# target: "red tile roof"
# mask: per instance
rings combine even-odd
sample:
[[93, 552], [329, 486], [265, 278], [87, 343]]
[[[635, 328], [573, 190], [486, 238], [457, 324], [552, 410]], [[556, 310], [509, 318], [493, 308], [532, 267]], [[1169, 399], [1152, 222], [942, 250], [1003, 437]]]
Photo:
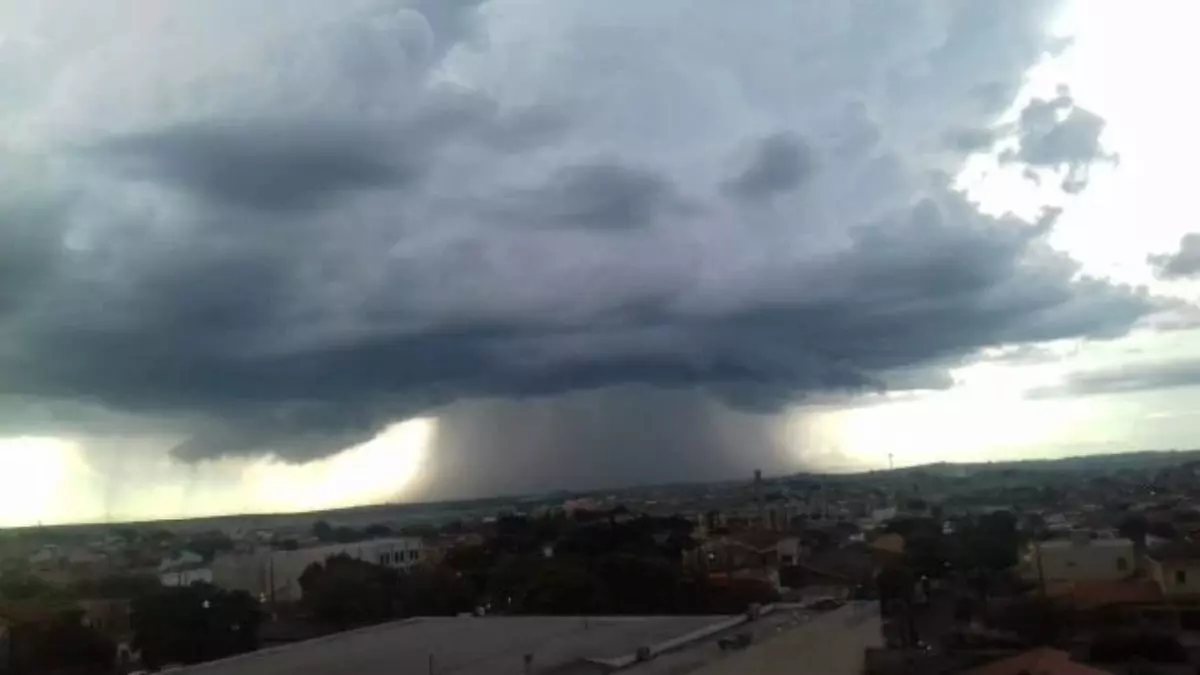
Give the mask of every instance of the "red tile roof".
[[1007, 658], [967, 671], [964, 675], [1111, 675], [1106, 671], [1100, 670], [1072, 661], [1068, 653], [1050, 648], [1039, 648]]
[[1145, 580], [1116, 580], [1114, 581], [1085, 581], [1052, 583], [1047, 586], [1046, 592], [1049, 597], [1069, 603], [1076, 609], [1088, 610], [1117, 605], [1144, 604], [1152, 604], [1162, 602], [1164, 598], [1161, 588], [1153, 581]]

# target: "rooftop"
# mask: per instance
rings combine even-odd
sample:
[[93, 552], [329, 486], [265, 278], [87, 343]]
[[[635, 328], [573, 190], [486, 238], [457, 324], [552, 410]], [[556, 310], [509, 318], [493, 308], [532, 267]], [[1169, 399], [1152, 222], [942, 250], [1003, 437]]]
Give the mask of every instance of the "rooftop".
[[694, 616], [690, 617], [544, 617], [421, 618], [379, 625], [282, 647], [266, 649], [233, 658], [192, 666], [174, 672], [178, 675], [327, 675], [352, 672], [358, 675], [428, 672], [431, 657], [437, 672], [453, 672], [457, 675], [481, 675], [521, 673], [525, 653], [533, 653], [535, 672], [561, 669], [582, 659], [617, 659], [636, 652], [639, 647], [652, 645], [730, 620], [727, 616]]
[[1077, 541], [1069, 539], [1056, 539], [1038, 542], [1036, 546], [1041, 549], [1054, 549], [1100, 547], [1123, 548], [1128, 548], [1134, 546], [1131, 540], [1123, 538], [1111, 538], [1109, 539], [1091, 539], [1085, 542]]
[[1160, 562], [1200, 561], [1200, 545], [1191, 542], [1177, 541], [1171, 541], [1150, 548], [1147, 554], [1150, 558]]
[[1159, 586], [1152, 581], [1131, 579], [1129, 580], [1057, 582], [1047, 585], [1046, 592], [1049, 597], [1071, 603], [1076, 609], [1085, 610], [1117, 605], [1142, 604], [1151, 604], [1163, 602], [1163, 595]]

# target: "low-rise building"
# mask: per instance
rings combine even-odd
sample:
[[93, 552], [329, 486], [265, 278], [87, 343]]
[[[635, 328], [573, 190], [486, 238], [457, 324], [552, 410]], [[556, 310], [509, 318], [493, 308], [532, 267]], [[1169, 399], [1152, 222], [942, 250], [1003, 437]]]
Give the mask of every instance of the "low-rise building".
[[1188, 542], [1172, 542], [1149, 549], [1147, 555], [1146, 566], [1149, 577], [1157, 583], [1165, 596], [1172, 598], [1187, 597], [1200, 597], [1200, 545]]
[[1027, 579], [1044, 582], [1117, 580], [1129, 577], [1135, 572], [1137, 565], [1134, 543], [1128, 539], [1091, 539], [1089, 532], [1073, 532], [1070, 539], [1035, 542], [1031, 544], [1022, 563], [1021, 572]]
[[421, 563], [424, 547], [419, 537], [400, 537], [288, 550], [261, 551], [247, 554], [235, 553], [216, 556], [210, 567], [213, 583], [224, 588], [246, 591], [259, 599], [286, 602], [299, 600], [302, 594], [299, 582], [300, 577], [311, 564], [324, 562], [334, 556], [344, 556], [399, 570], [411, 569]]

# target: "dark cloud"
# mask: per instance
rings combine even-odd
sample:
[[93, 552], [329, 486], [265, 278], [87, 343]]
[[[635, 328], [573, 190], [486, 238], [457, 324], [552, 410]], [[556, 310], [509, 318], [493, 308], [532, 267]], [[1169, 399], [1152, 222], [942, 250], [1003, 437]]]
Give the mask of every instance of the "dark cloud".
[[302, 211], [324, 206], [332, 198], [353, 190], [402, 185], [419, 177], [416, 162], [368, 135], [350, 129], [296, 128], [277, 122], [268, 123], [192, 126], [135, 134], [105, 141], [93, 150], [98, 160], [121, 168], [139, 179], [163, 182], [195, 194], [202, 199], [269, 211]]
[[748, 165], [739, 175], [727, 184], [727, 188], [736, 195], [744, 198], [759, 199], [791, 191], [800, 186], [815, 169], [816, 161], [812, 150], [802, 141], [788, 133], [778, 133], [758, 141]]
[[586, 489], [643, 484], [667, 476], [676, 481], [711, 481], [749, 474], [754, 466], [769, 474], [793, 472], [803, 451], [790, 452], [771, 417], [730, 410], [697, 391], [670, 391], [633, 385], [565, 395], [561, 397], [521, 401], [488, 399], [461, 403], [439, 411], [440, 428], [437, 454], [414, 492], [421, 498], [451, 498], [490, 493], [525, 493], [551, 486], [567, 489]]
[[1200, 385], [1200, 359], [1144, 362], [1099, 369], [1078, 371], [1068, 374], [1063, 384], [1039, 389], [1029, 395], [1034, 398], [1049, 398], [1069, 396], [1082, 396], [1129, 393], [1156, 390], [1185, 388]]
[[[77, 148], [45, 197], [17, 206], [1, 197], [0, 223], [43, 212], [53, 239], [27, 228], [0, 228], [6, 302], [37, 310], [14, 313], [0, 336], [0, 393], [93, 405], [157, 420], [187, 440], [174, 449], [187, 459], [271, 451], [295, 459], [335, 451], [399, 418], [440, 410], [463, 432], [531, 414], [564, 420], [539, 448], [688, 446], [747, 421], [746, 437], [757, 439], [758, 415], [798, 401], [903, 387], [945, 388], [948, 369], [986, 347], [1122, 335], [1159, 305], [1142, 291], [1079, 275], [1078, 265], [1046, 244], [1053, 213], [1034, 223], [988, 216], [930, 175], [953, 175], [964, 152], [927, 153], [949, 130], [986, 127], [1049, 44], [1043, 28], [1054, 2], [954, 3], [912, 12], [879, 2], [813, 4], [777, 1], [759, 13], [714, 0], [688, 4], [689, 17], [641, 2], [495, 6], [484, 36], [474, 2], [303, 2], [277, 12], [230, 0], [163, 12], [178, 31], [141, 31], [94, 12], [86, 59], [64, 57], [52, 104], [35, 108], [25, 129], [66, 131], [39, 140], [47, 156]], [[1029, 115], [1015, 161], [1082, 172], [1094, 129], [1063, 102], [1041, 102], [1053, 119]], [[778, 209], [743, 208], [727, 195], [764, 200], [803, 188], [806, 196]], [[829, 33], [798, 44], [794, 25], [828, 25]], [[740, 45], [712, 60], [714, 34]], [[740, 163], [738, 138], [762, 139]], [[602, 400], [611, 417], [588, 418], [589, 404]], [[680, 466], [684, 455], [668, 454], [656, 467]], [[521, 427], [504, 444], [525, 445]], [[578, 464], [602, 473], [624, 466]], [[469, 457], [483, 441], [464, 439]]]
[[668, 180], [648, 169], [626, 166], [606, 160], [562, 168], [555, 172], [544, 185], [532, 189], [520, 190], [503, 197], [496, 217], [518, 224], [577, 227], [600, 230], [612, 229], [619, 230], [649, 226], [664, 216], [684, 211], [687, 206]]
[[1115, 161], [1116, 157], [1103, 149], [1101, 137], [1106, 125], [1105, 120], [1093, 112], [1077, 106], [1068, 89], [1060, 86], [1057, 97], [1050, 99], [1034, 98], [1021, 112], [1017, 128], [1018, 147], [1003, 154], [1001, 160], [1020, 162], [1028, 166], [1027, 170], [1048, 169], [1062, 172], [1061, 187], [1068, 193], [1078, 193], [1088, 184], [1090, 167], [1098, 161]]
[[1181, 238], [1178, 250], [1172, 253], [1150, 255], [1147, 260], [1157, 276], [1164, 279], [1178, 279], [1194, 277], [1200, 274], [1200, 233], [1188, 233]]
[[[255, 353], [245, 347], [284, 338], [290, 330], [287, 308], [304, 258], [263, 256], [251, 243], [191, 257], [191, 265], [160, 266], [138, 284], [128, 321], [110, 321], [104, 330], [48, 323], [25, 326], [22, 358], [7, 359], [5, 385], [25, 393], [96, 399], [120, 408], [221, 420], [216, 426], [197, 423], [193, 440], [178, 449], [187, 457], [284, 445], [297, 455], [317, 454], [365, 435], [396, 415], [416, 414], [457, 399], [485, 396], [527, 397], [637, 383], [668, 388], [704, 388], [746, 409], [771, 410], [819, 391], [875, 391], [888, 386], [945, 386], [934, 371], [913, 379], [923, 365], [960, 358], [982, 347], [1078, 337], [1116, 337], [1156, 307], [1153, 300], [1140, 292], [1094, 280], [1075, 281], [1076, 265], [1047, 247], [1037, 226], [981, 216], [962, 197], [949, 193], [855, 233], [852, 247], [808, 272], [823, 281], [821, 291], [704, 316], [673, 309], [669, 300], [645, 301], [643, 310], [574, 326], [534, 321], [470, 322], [451, 328], [399, 329], [336, 344], [323, 343], [290, 353]], [[472, 269], [444, 269], [445, 274], [472, 275]]]
[[35, 290], [54, 278], [60, 259], [62, 229], [56, 226], [56, 219], [61, 215], [51, 208], [32, 208], [16, 205], [4, 211], [4, 204], [0, 200], [0, 321], [8, 314], [29, 303]]

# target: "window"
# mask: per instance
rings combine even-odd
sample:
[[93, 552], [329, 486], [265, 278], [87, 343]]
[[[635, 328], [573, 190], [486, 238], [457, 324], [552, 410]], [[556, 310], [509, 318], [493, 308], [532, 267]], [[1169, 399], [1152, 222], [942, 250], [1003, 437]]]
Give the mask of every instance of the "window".
[[394, 562], [399, 563], [402, 561], [402, 552], [399, 552], [399, 551], [394, 553]]
[[1183, 585], [1187, 583], [1187, 576], [1185, 570], [1176, 570], [1174, 575], [1175, 583], [1179, 585]]
[[388, 557], [387, 554], [383, 554], [379, 555], [378, 560], [380, 565], [386, 565], [388, 561]]
[[1127, 571], [1128, 567], [1128, 562], [1123, 556], [1119, 556], [1116, 560], [1116, 567], [1118, 571]]

